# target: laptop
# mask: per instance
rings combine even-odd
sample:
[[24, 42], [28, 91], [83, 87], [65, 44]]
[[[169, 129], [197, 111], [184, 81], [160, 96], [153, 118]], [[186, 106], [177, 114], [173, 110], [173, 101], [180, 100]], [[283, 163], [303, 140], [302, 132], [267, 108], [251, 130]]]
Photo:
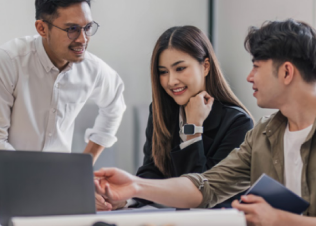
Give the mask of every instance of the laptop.
[[18, 216], [37, 216], [60, 215], [87, 214], [96, 214], [95, 205], [92, 156], [88, 154], [35, 152], [21, 151], [0, 151], [0, 225], [7, 226], [11, 217]]

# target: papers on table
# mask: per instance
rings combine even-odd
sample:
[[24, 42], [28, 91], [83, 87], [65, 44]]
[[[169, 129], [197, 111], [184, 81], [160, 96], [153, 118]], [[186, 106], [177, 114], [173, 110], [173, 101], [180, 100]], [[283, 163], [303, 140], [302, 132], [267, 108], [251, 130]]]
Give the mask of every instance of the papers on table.
[[198, 210], [194, 211], [190, 210], [176, 211], [154, 212], [128, 214], [98, 215], [84, 215], [62, 216], [32, 217], [16, 217], [12, 219], [12, 225], [16, 226], [90, 226], [99, 221], [115, 224], [118, 226], [134, 226], [155, 225], [190, 226], [194, 225], [205, 226], [210, 226], [214, 225], [219, 226], [246, 226], [244, 214], [234, 209], [228, 209], [224, 210]]

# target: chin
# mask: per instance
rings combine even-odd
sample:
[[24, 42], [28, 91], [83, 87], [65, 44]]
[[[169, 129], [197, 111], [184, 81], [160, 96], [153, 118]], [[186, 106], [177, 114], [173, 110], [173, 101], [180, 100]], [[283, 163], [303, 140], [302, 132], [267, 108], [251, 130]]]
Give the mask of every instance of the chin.
[[271, 104], [259, 102], [257, 102], [257, 104], [260, 108], [269, 109], [273, 108], [271, 105]]
[[188, 101], [189, 100], [180, 100], [174, 99], [175, 101], [178, 105], [183, 106], [187, 105]]
[[84, 57], [80, 57], [73, 59], [69, 60], [69, 62], [78, 63], [82, 62], [84, 59]]

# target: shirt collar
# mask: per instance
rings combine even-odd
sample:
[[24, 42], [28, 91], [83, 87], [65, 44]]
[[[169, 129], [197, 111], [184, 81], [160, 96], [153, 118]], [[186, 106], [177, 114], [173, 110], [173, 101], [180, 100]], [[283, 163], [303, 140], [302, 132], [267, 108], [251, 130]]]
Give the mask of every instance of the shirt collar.
[[[44, 48], [43, 44], [42, 37], [38, 35], [36, 38], [35, 44], [39, 59], [42, 65], [46, 71], [47, 72], [52, 71], [50, 70], [55, 70], [59, 71], [59, 70], [51, 61], [47, 54], [45, 49]], [[72, 62], [69, 62], [67, 66], [63, 71], [67, 71], [71, 69], [73, 64]]]
[[[263, 132], [264, 135], [265, 133], [268, 137], [272, 136], [283, 124], [283, 126], [285, 129], [288, 120], [287, 119], [281, 112], [282, 111], [278, 111], [278, 112], [271, 116], [272, 117], [270, 121], [268, 123]], [[316, 128], [316, 119], [315, 119], [312, 127], [306, 139], [306, 140], [310, 140], [313, 136], [315, 132]], [[284, 132], [286, 130], [282, 131]]]

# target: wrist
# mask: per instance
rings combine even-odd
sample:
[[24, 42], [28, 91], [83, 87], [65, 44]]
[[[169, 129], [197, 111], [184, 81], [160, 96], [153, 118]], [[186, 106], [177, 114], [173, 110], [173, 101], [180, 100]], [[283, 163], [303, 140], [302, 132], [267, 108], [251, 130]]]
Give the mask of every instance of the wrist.
[[203, 120], [202, 122], [198, 121], [195, 121], [191, 120], [193, 121], [189, 120], [185, 123], [188, 124], [194, 124], [196, 126], [203, 126]]
[[144, 184], [146, 184], [144, 181], [143, 183], [144, 179], [135, 176], [134, 182], [132, 183], [134, 183], [135, 193], [133, 197], [136, 197], [141, 198], [142, 190], [144, 190]]
[[194, 124], [190, 124], [188, 123], [181, 127], [179, 132], [188, 136], [188, 135], [192, 135], [201, 134], [203, 133], [203, 126], [197, 126]]
[[276, 218], [275, 216], [273, 223], [272, 221], [272, 226], [288, 225], [289, 223], [289, 219], [288, 212], [287, 212], [280, 210], [274, 209], [274, 210], [276, 214]]
[[187, 135], [187, 141], [201, 136], [201, 133], [197, 133], [193, 135]]

